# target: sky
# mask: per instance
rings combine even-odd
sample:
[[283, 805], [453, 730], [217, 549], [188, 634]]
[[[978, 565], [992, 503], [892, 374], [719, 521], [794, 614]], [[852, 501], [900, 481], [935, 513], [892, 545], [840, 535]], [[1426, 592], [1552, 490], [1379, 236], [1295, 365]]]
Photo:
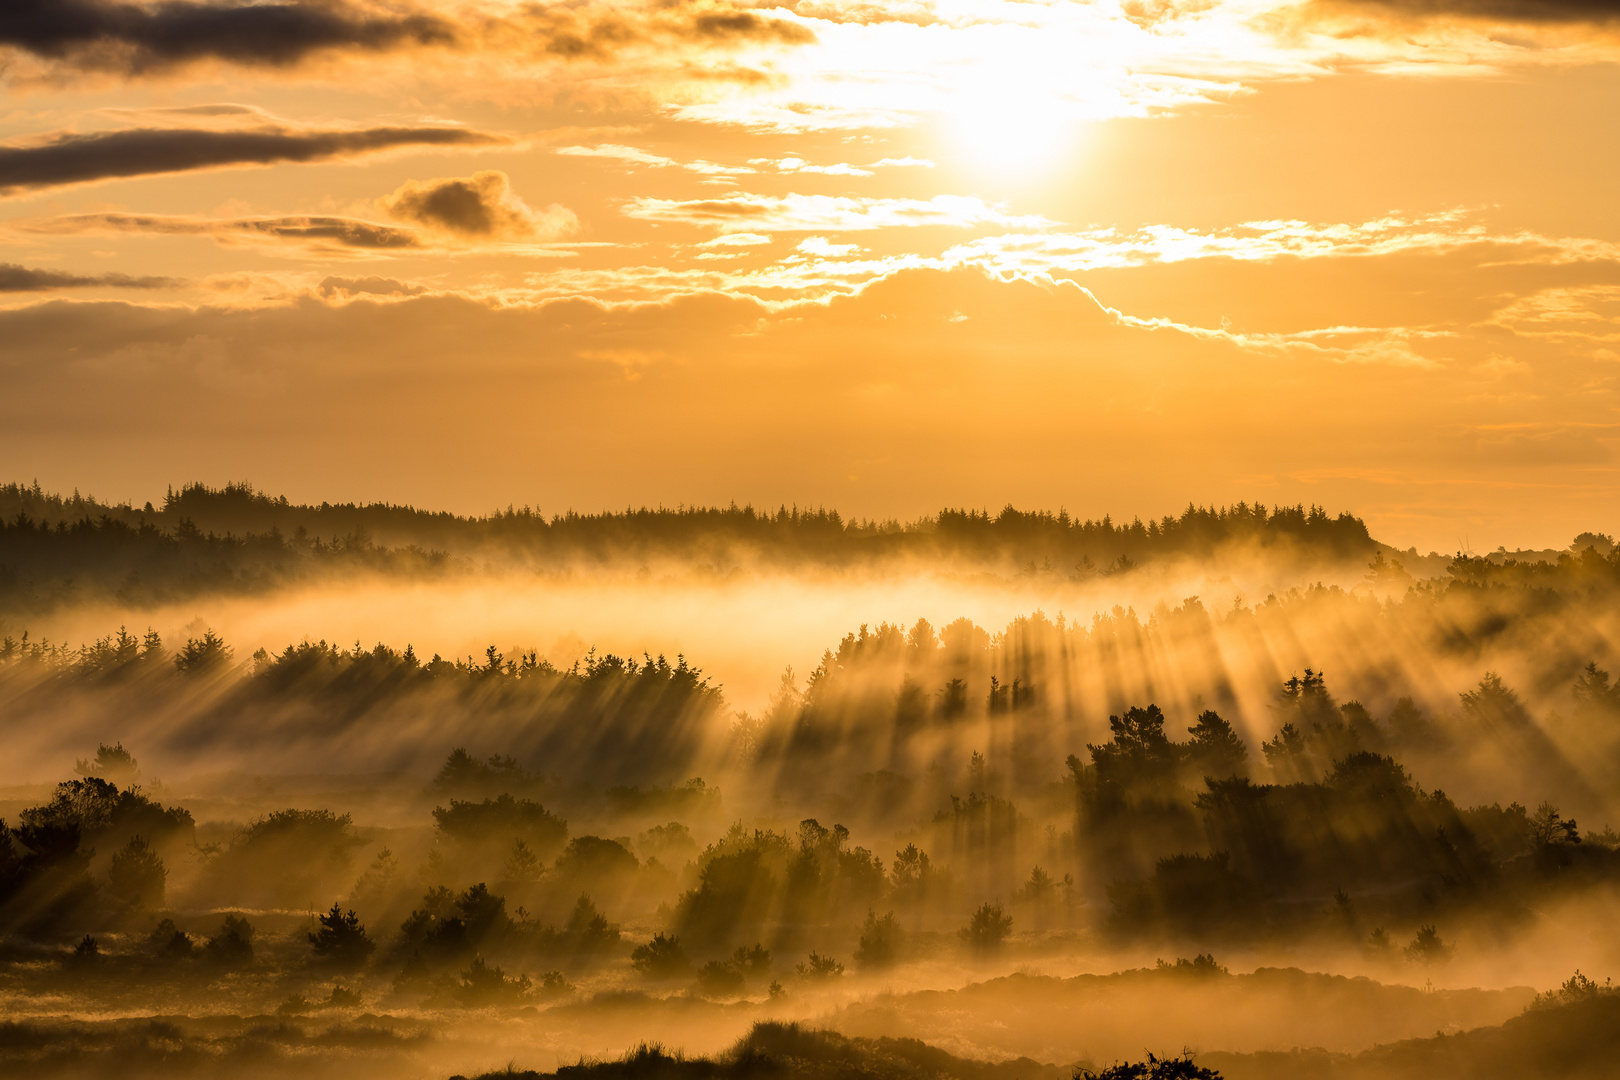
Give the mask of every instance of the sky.
[[244, 480], [299, 501], [385, 500], [476, 513], [515, 503], [555, 511], [686, 504], [827, 505], [854, 516], [908, 519], [946, 506], [1063, 508], [1080, 517], [1162, 516], [1194, 503], [1318, 504], [1363, 515], [1379, 539], [1428, 551], [1565, 546], [1582, 529], [1617, 531], [1620, 515], [1620, 4], [1610, 0], [1189, 0], [817, 2], [467, 2], [10, 0], [0, 11], [0, 454], [9, 478], [139, 503], [183, 482]]

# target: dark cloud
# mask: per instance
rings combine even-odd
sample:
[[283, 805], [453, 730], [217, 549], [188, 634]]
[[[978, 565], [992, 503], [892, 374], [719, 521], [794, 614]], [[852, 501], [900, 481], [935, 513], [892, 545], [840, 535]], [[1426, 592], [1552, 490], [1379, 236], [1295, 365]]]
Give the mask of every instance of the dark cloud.
[[136, 277], [119, 273], [92, 275], [80, 275], [48, 270], [28, 268], [17, 264], [0, 263], [0, 293], [25, 292], [40, 292], [65, 288], [102, 287], [144, 289], [156, 289], [174, 287], [183, 283], [178, 279], [165, 277], [147, 276]]
[[319, 294], [329, 300], [349, 296], [401, 296], [408, 297], [421, 295], [427, 291], [424, 287], [377, 276], [350, 278], [328, 276], [322, 280], [317, 288]]
[[63, 217], [17, 226], [29, 232], [52, 234], [111, 232], [205, 236], [227, 243], [262, 241], [293, 243], [328, 251], [351, 249], [371, 251], [393, 251], [422, 247], [414, 231], [353, 218], [330, 216], [293, 216], [233, 219], [209, 219], [178, 216], [99, 213]]
[[802, 17], [840, 24], [875, 25], [900, 22], [921, 26], [940, 25], [946, 21], [939, 17], [931, 0], [783, 0], [758, 0], [757, 6], [787, 9]]
[[1472, 18], [1501, 23], [1539, 24], [1562, 23], [1609, 23], [1620, 21], [1620, 0], [1344, 0], [1331, 6], [1383, 9], [1392, 13], [1421, 18], [1450, 16]]
[[722, 41], [738, 40], [779, 42], [785, 44], [813, 44], [817, 39], [814, 33], [802, 25], [785, 20], [765, 18], [751, 11], [733, 11], [729, 12], [705, 12], [696, 16], [690, 23], [690, 33], [697, 38]]
[[762, 16], [748, 9], [725, 9], [683, 10], [674, 2], [662, 12], [638, 26], [615, 14], [582, 13], [560, 6], [528, 12], [531, 33], [544, 43], [545, 52], [570, 59], [605, 59], [626, 46], [671, 37], [717, 48], [753, 43], [799, 45], [817, 42], [816, 35], [808, 28], [792, 21]]
[[520, 239], [544, 235], [555, 236], [571, 231], [577, 223], [572, 213], [555, 205], [538, 215], [512, 193], [507, 175], [499, 171], [484, 171], [465, 178], [447, 178], [420, 182], [409, 181], [379, 203], [396, 218], [465, 238], [482, 239]]
[[237, 165], [266, 165], [284, 162], [308, 162], [410, 146], [484, 146], [509, 141], [500, 136], [457, 127], [420, 126], [416, 127], [383, 127], [338, 131], [270, 127], [247, 130], [168, 129], [140, 128], [90, 134], [61, 134], [36, 145], [0, 147], [0, 194], [115, 178], [198, 170]]
[[361, 7], [336, 0], [286, 0], [280, 3], [199, 3], [188, 0], [171, 0], [151, 6], [93, 0], [6, 0], [0, 7], [0, 42], [50, 60], [66, 60], [78, 66], [136, 74], [196, 60], [217, 59], [240, 64], [282, 66], [297, 63], [316, 51], [335, 49], [378, 51], [413, 45], [450, 45], [459, 40], [456, 26], [432, 14], [382, 7]]
[[644, 33], [621, 18], [609, 16], [590, 21], [564, 7], [533, 13], [533, 31], [542, 42], [546, 52], [567, 59], [604, 59], [619, 49], [644, 40]]
[[625, 47], [673, 36], [720, 47], [754, 41], [794, 45], [815, 42], [815, 35], [803, 25], [742, 10], [677, 11], [678, 2], [650, 16], [536, 3], [503, 15], [490, 15], [463, 26], [437, 14], [404, 5], [360, 0], [284, 0], [266, 3], [169, 1], [148, 5], [100, 0], [5, 0], [0, 5], [0, 43], [50, 62], [77, 68], [139, 75], [208, 59], [253, 66], [291, 66], [323, 51], [380, 52], [404, 48], [466, 46], [494, 35], [521, 49], [535, 46], [552, 55], [570, 59], [605, 59]]

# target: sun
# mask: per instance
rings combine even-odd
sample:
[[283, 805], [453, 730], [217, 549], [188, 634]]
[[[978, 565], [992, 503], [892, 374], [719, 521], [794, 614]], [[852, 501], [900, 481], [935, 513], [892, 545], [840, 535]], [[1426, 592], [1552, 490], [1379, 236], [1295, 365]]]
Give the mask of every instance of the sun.
[[1008, 179], [1038, 179], [1050, 173], [1073, 149], [1080, 125], [1072, 113], [1050, 98], [1001, 85], [993, 88], [982, 86], [956, 94], [942, 118], [942, 134], [946, 152], [954, 164], [967, 171]]

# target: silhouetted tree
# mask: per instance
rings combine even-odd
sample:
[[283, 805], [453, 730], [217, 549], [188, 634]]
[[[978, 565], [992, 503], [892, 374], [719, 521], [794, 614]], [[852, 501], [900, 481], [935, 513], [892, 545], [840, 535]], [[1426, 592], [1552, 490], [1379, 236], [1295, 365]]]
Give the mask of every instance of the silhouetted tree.
[[583, 957], [603, 954], [616, 948], [620, 940], [620, 930], [608, 922], [588, 895], [581, 894], [564, 927], [564, 935], [576, 955]]
[[898, 959], [902, 934], [900, 926], [893, 913], [889, 912], [880, 918], [876, 916], [874, 911], [869, 910], [861, 931], [858, 948], [853, 956], [857, 964], [867, 968], [882, 968], [892, 966]]
[[1539, 850], [1577, 844], [1581, 841], [1576, 821], [1562, 817], [1556, 807], [1544, 800], [1529, 818], [1530, 834], [1533, 842]]
[[364, 962], [374, 950], [375, 944], [368, 936], [355, 911], [343, 912], [338, 904], [334, 903], [330, 911], [319, 917], [320, 929], [307, 935], [316, 955], [347, 966], [356, 966]]
[[87, 778], [93, 776], [121, 787], [128, 787], [138, 779], [140, 772], [138, 762], [119, 742], [111, 746], [100, 744], [96, 756], [93, 760], [78, 759], [74, 770], [79, 776]]
[[1228, 723], [1214, 711], [1206, 710], [1200, 714], [1195, 725], [1187, 729], [1192, 738], [1185, 746], [1189, 763], [1201, 778], [1205, 776], [1220, 778], [1235, 775], [1242, 771], [1247, 761], [1248, 753], [1247, 748]]
[[77, 964], [89, 964], [101, 959], [101, 953], [97, 939], [87, 933], [78, 943], [70, 957], [71, 961]]
[[1420, 927], [1411, 943], [1402, 949], [1407, 961], [1425, 966], [1431, 966], [1443, 963], [1450, 960], [1455, 948], [1442, 940], [1433, 924]]
[[739, 946], [732, 954], [731, 961], [742, 973], [749, 977], [762, 977], [770, 972], [772, 963], [771, 953], [757, 942], [754, 946]]
[[1011, 932], [1012, 918], [1004, 912], [1000, 904], [986, 902], [974, 911], [966, 927], [959, 931], [959, 936], [974, 950], [980, 952], [996, 951]]
[[145, 910], [161, 908], [164, 902], [167, 871], [161, 859], [143, 838], [136, 836], [112, 857], [109, 869], [108, 888], [111, 895], [127, 907]]

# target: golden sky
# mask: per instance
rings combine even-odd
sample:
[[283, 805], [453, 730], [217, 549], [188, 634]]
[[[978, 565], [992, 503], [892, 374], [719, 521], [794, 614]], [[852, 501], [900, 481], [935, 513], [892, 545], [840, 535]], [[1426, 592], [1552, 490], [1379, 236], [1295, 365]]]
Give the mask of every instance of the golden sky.
[[1620, 502], [1620, 4], [1610, 0], [1245, 0], [770, 2], [482, 2], [9, 0], [0, 19], [0, 456], [10, 477], [139, 502], [183, 481], [245, 479], [298, 500], [388, 499], [475, 513], [514, 502], [554, 510], [685, 503], [827, 504], [858, 515], [911, 517], [947, 505], [1064, 507], [1081, 516], [1159, 515], [1195, 502], [1314, 502], [1363, 514], [1381, 539], [1427, 549], [1564, 544], [1582, 528], [1615, 530]]

